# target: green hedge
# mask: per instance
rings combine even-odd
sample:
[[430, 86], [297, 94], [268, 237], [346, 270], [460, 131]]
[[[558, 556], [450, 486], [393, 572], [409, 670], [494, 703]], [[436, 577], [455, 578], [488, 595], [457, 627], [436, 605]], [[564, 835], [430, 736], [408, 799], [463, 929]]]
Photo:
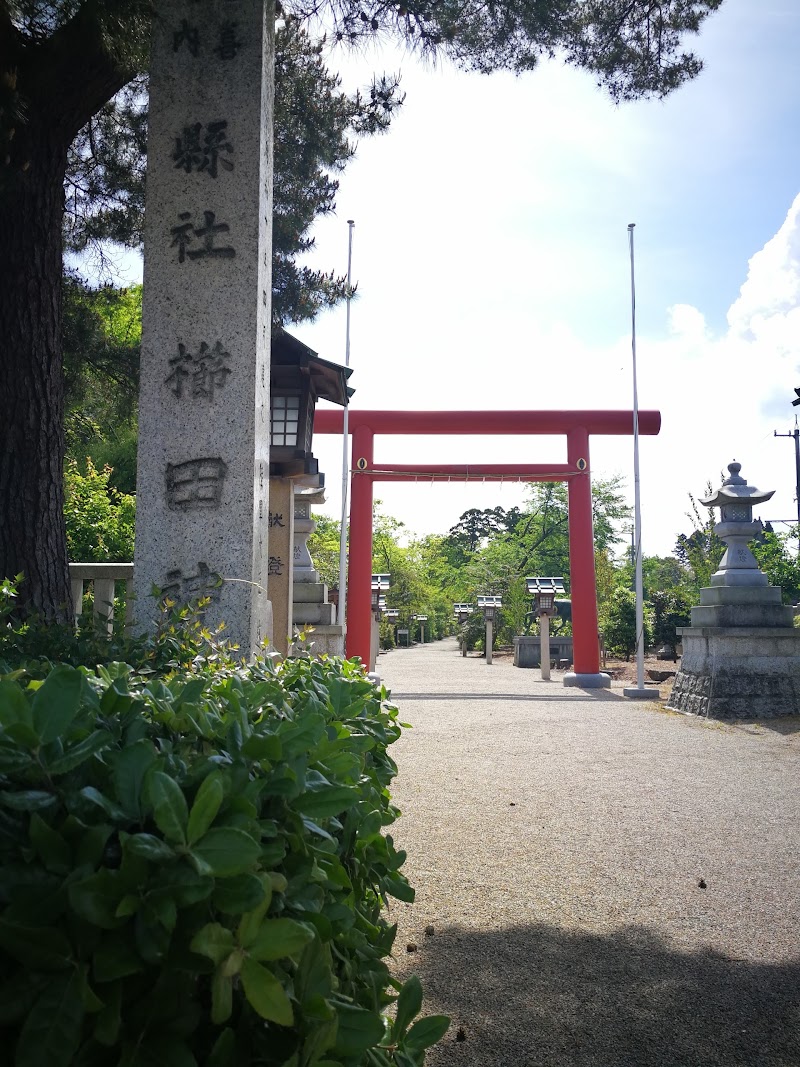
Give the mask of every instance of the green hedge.
[[414, 899], [388, 829], [398, 815], [387, 790], [396, 768], [386, 749], [401, 733], [396, 713], [355, 663], [339, 660], [289, 660], [277, 666], [268, 658], [248, 667], [204, 662], [162, 678], [119, 662], [91, 669], [64, 665], [10, 671], [0, 678], [0, 1048], [15, 1067], [247, 1067], [342, 1067], [422, 1064], [426, 1049], [443, 1035], [448, 1021], [440, 1015], [416, 1020], [423, 995], [417, 978], [409, 981], [396, 997], [386, 964], [396, 931], [382, 915], [387, 896]]

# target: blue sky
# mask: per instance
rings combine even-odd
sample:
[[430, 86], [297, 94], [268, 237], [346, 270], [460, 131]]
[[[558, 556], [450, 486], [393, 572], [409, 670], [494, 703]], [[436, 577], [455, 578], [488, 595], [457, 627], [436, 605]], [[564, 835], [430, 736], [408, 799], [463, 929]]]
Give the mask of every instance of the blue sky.
[[[800, 385], [800, 202], [792, 208], [800, 189], [800, 11], [791, 0], [727, 0], [694, 42], [707, 67], [699, 78], [666, 100], [614, 106], [584, 73], [551, 62], [525, 77], [466, 75], [445, 65], [433, 70], [396, 51], [341, 65], [347, 87], [366, 82], [371, 69], [401, 70], [408, 101], [387, 136], [365, 141], [341, 181], [337, 215], [318, 224], [315, 264], [346, 270], [348, 217], [355, 219], [353, 269], [360, 291], [352, 306], [351, 355], [356, 407], [485, 408], [631, 407], [632, 400], [628, 223], [635, 222], [639, 404], [662, 410], [662, 434], [640, 441], [644, 554], [668, 554], [679, 532], [690, 532], [688, 493], [700, 494], [734, 458], [757, 486], [777, 489], [762, 518], [795, 516], [793, 443], [771, 437], [793, 427], [793, 385]], [[418, 533], [445, 532], [467, 506], [513, 506], [522, 495], [516, 486], [379, 485], [385, 508]], [[563, 458], [561, 440], [531, 439], [383, 440], [377, 459], [519, 461]], [[296, 332], [324, 357], [344, 361], [345, 313], [338, 309]], [[596, 476], [622, 475], [633, 502], [631, 439], [595, 439], [592, 458]], [[318, 436], [314, 448], [327, 474], [330, 514], [340, 511], [340, 445]]]
[[[613, 106], [587, 75], [553, 61], [522, 77], [460, 73], [444, 63], [433, 69], [395, 48], [351, 58], [334, 51], [328, 60], [349, 89], [367, 84], [374, 70], [401, 71], [408, 100], [386, 136], [364, 141], [341, 179], [337, 214], [317, 224], [313, 265], [346, 271], [348, 218], [354, 219], [353, 274], [360, 290], [352, 306], [351, 361], [357, 408], [630, 408], [632, 399], [628, 222], [635, 222], [639, 405], [662, 411], [662, 433], [640, 441], [644, 554], [669, 554], [679, 532], [690, 532], [688, 493], [700, 496], [734, 458], [754, 485], [777, 490], [761, 517], [779, 519], [796, 516], [793, 442], [772, 437], [794, 427], [793, 388], [800, 383], [800, 14], [795, 0], [727, 0], [691, 44], [707, 64], [699, 78], [665, 100]], [[523, 499], [520, 486], [464, 485], [378, 485], [384, 508], [418, 534], [446, 531], [467, 507], [513, 506]], [[566, 458], [562, 439], [380, 439], [376, 460], [535, 462]], [[294, 331], [326, 359], [345, 361], [345, 311], [341, 307]], [[632, 441], [606, 438], [593, 441], [592, 468], [596, 476], [620, 475], [633, 502]], [[341, 444], [318, 435], [313, 446], [327, 479], [329, 514], [340, 513]]]

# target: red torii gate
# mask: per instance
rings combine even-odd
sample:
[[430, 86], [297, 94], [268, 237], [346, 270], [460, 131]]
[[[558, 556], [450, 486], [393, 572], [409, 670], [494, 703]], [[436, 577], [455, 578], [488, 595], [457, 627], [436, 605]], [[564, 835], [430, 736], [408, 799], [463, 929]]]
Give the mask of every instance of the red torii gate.
[[[629, 410], [599, 411], [410, 411], [350, 410], [348, 414], [349, 431], [352, 435], [350, 541], [347, 589], [347, 655], [369, 663], [371, 628], [371, 604], [373, 483], [382, 481], [445, 480], [482, 480], [567, 481], [568, 487], [570, 582], [573, 635], [573, 670], [564, 683], [588, 687], [608, 685], [607, 676], [600, 673], [589, 446], [589, 435], [633, 435], [633, 412]], [[374, 464], [374, 436], [379, 435], [567, 435], [567, 462], [552, 464]], [[343, 411], [317, 410], [313, 426], [316, 433], [343, 434]], [[660, 430], [661, 416], [659, 411], [638, 412], [638, 433], [655, 436]]]

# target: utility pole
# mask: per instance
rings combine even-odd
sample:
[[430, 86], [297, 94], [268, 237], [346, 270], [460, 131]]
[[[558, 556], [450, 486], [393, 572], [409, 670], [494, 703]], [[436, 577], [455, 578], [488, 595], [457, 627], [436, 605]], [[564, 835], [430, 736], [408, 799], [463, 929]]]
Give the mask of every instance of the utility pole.
[[800, 526], [800, 430], [798, 427], [798, 422], [797, 415], [795, 415], [795, 427], [792, 433], [784, 434], [780, 434], [774, 430], [774, 437], [788, 437], [793, 438], [794, 442], [795, 456], [796, 480], [796, 494], [797, 516], [798, 526]]

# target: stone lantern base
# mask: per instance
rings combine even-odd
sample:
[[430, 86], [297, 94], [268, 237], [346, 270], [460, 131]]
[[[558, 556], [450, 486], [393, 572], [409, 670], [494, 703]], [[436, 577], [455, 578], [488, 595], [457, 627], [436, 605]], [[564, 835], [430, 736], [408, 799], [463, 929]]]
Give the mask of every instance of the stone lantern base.
[[719, 719], [769, 718], [800, 713], [800, 630], [780, 627], [701, 627], [682, 628], [683, 653], [680, 669], [667, 704], [669, 709]]

